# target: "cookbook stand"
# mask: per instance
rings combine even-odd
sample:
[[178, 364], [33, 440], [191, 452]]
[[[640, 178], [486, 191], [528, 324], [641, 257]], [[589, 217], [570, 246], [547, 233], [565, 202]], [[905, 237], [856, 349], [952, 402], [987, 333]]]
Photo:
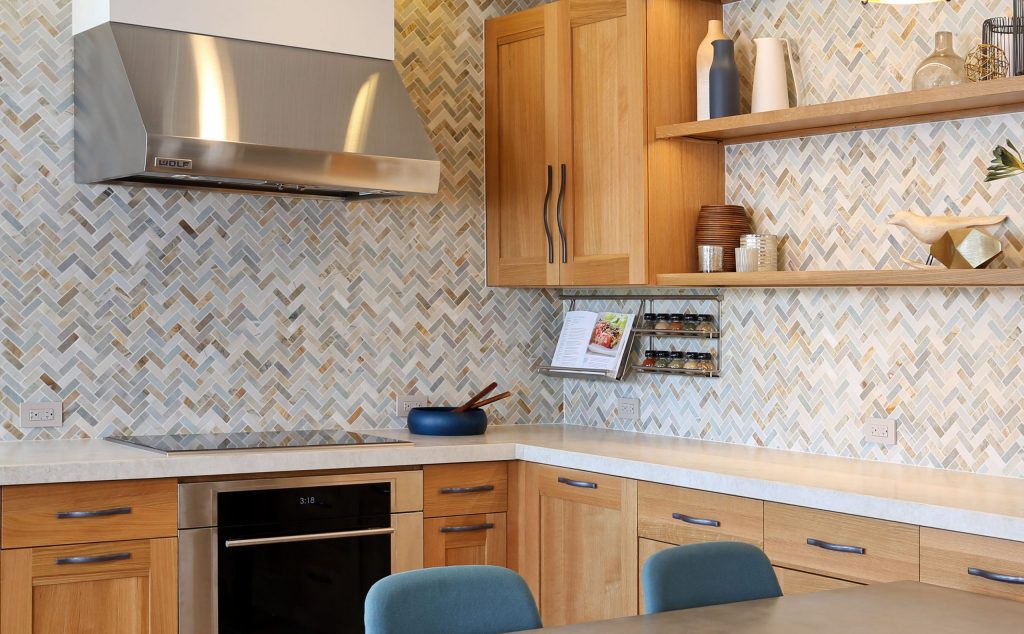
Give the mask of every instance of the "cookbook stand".
[[[569, 312], [575, 311], [577, 300], [594, 301], [639, 301], [635, 320], [626, 345], [626, 351], [618, 367], [609, 371], [590, 368], [572, 368], [553, 366], [540, 361], [533, 368], [542, 374], [560, 378], [621, 382], [630, 369], [643, 374], [657, 374], [671, 376], [688, 376], [714, 378], [719, 377], [722, 359], [721, 310], [723, 297], [721, 293], [702, 295], [621, 295], [599, 294], [569, 294], [561, 293], [558, 299], [570, 302]], [[649, 349], [653, 349], [655, 340], [665, 337], [675, 338], [715, 340], [717, 344], [716, 370], [712, 372], [663, 368], [651, 368], [630, 364], [633, 346], [640, 337], [647, 337]], [[645, 312], [654, 312], [654, 302], [669, 301], [716, 302], [716, 331], [708, 333], [670, 331], [649, 329], [642, 319]], [[648, 311], [648, 302], [651, 307]]]

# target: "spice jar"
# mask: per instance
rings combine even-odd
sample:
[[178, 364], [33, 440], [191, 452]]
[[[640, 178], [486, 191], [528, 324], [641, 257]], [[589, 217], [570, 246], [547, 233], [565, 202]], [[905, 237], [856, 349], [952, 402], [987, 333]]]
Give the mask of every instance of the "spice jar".
[[668, 368], [670, 362], [669, 359], [669, 353], [666, 351], [658, 351], [656, 354], [656, 360], [655, 367], [658, 369], [663, 369]]
[[671, 369], [685, 369], [685, 354], [682, 352], [670, 352], [670, 362], [668, 367]]
[[703, 372], [714, 373], [716, 369], [713, 357], [710, 353], [702, 353], [698, 355], [698, 362], [700, 365], [699, 369]]
[[658, 314], [656, 317], [656, 322], [654, 328], [656, 330], [668, 330], [670, 327], [670, 315], [666, 314]]
[[701, 365], [698, 359], [698, 353], [686, 353], [686, 359], [684, 365], [684, 369], [689, 370], [701, 370]]
[[683, 315], [683, 319], [682, 330], [685, 332], [696, 332], [698, 324], [698, 319], [696, 315], [691, 314]]
[[703, 334], [711, 334], [716, 332], [716, 329], [714, 319], [711, 315], [699, 315], [696, 327], [696, 331]]
[[669, 330], [674, 331], [683, 331], [683, 315], [679, 314], [674, 314], [670, 316]]
[[657, 322], [657, 314], [653, 313], [646, 313], [643, 315], [644, 325], [643, 324], [644, 329], [654, 329]]
[[655, 367], [656, 361], [657, 352], [653, 351], [645, 351], [645, 358], [641, 366], [647, 368]]

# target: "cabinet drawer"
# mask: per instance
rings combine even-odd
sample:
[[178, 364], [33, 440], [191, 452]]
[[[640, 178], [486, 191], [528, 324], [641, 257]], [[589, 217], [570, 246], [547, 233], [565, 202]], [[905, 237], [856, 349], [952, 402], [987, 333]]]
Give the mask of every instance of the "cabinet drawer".
[[862, 583], [872, 583], [919, 579], [919, 528], [915, 526], [830, 512], [771, 503], [765, 503], [765, 550], [773, 563], [780, 566]]
[[177, 485], [173, 479], [12, 486], [4, 487], [2, 493], [2, 545], [4, 549], [96, 542], [172, 537], [177, 535]]
[[484, 462], [441, 465], [428, 465], [424, 467], [423, 501], [425, 517], [439, 517], [493, 513], [504, 513], [507, 509], [508, 487], [508, 468], [506, 462]]
[[424, 521], [424, 567], [454, 566], [461, 565], [487, 565], [503, 567], [506, 565], [506, 515], [502, 513], [428, 519]]
[[776, 575], [784, 595], [793, 595], [840, 589], [862, 585], [852, 582], [779, 567], [775, 567]]
[[921, 581], [927, 583], [998, 597], [1020, 601], [1024, 601], [1024, 543], [927, 528], [921, 528]]
[[763, 543], [763, 501], [670, 486], [641, 482], [638, 486], [638, 533], [640, 537], [675, 544], [685, 544], [714, 541], [742, 541], [761, 547]]

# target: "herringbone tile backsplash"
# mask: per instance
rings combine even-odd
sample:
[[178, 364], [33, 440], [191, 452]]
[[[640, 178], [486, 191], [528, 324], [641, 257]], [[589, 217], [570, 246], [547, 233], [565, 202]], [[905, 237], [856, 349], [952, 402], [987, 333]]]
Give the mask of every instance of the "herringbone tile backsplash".
[[[1018, 289], [829, 289], [821, 290], [744, 290], [726, 292], [723, 377], [715, 380], [632, 377], [621, 385], [566, 382], [565, 421], [577, 424], [642, 430], [654, 433], [1020, 477], [1024, 477], [1024, 354], [1021, 340], [1024, 293]], [[1009, 222], [998, 231], [1007, 252], [999, 266], [1024, 267], [1024, 179], [982, 183], [993, 146], [1009, 138], [1024, 142], [1024, 114], [995, 117], [730, 147], [727, 154], [729, 201], [747, 206], [758, 231], [786, 236], [782, 259], [785, 269], [901, 268], [900, 256], [921, 260], [926, 254], [905, 232], [884, 225], [891, 213], [907, 209], [926, 214], [1009, 215]], [[806, 104], [906, 90], [916, 64], [930, 52], [936, 29], [954, 30], [961, 55], [980, 39], [983, 18], [1008, 13], [1011, 2], [968, 0], [912, 6], [863, 6], [857, 1], [744, 0], [726, 7], [726, 31], [738, 39], [740, 64], [749, 79], [753, 36], [791, 37], [798, 52]], [[891, 448], [865, 444], [860, 438], [860, 425], [871, 416], [897, 419], [899, 444]], [[615, 419], [614, 400], [617, 396], [641, 397], [642, 421], [635, 426]]]
[[454, 401], [496, 378], [517, 397], [495, 409], [498, 422], [557, 422], [562, 403], [562, 387], [529, 371], [534, 359], [553, 347], [560, 307], [548, 293], [484, 289], [482, 26], [484, 18], [525, 8], [522, 0], [399, 0], [397, 13], [398, 63], [443, 160], [441, 195], [355, 205], [170, 190], [76, 186], [73, 181], [73, 130], [71, 0], [3, 0], [0, 4], [0, 368], [2, 379], [0, 440], [53, 437], [49, 430], [21, 431], [14, 424], [22, 400], [63, 400], [66, 411], [61, 437], [103, 436], [113, 432], [157, 433], [169, 431], [396, 426], [394, 395], [421, 392], [436, 402]]

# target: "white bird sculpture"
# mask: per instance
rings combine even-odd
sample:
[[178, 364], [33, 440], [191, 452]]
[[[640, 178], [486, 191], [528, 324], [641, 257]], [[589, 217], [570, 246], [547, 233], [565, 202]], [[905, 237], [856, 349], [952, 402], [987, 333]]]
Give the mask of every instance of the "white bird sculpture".
[[932, 245], [939, 241], [948, 231], [955, 229], [963, 229], [982, 226], [988, 226], [1000, 224], [1007, 219], [1007, 215], [993, 216], [925, 216], [906, 211], [896, 213], [888, 222], [889, 225], [899, 226], [908, 229], [913, 236], [921, 242], [927, 245]]

